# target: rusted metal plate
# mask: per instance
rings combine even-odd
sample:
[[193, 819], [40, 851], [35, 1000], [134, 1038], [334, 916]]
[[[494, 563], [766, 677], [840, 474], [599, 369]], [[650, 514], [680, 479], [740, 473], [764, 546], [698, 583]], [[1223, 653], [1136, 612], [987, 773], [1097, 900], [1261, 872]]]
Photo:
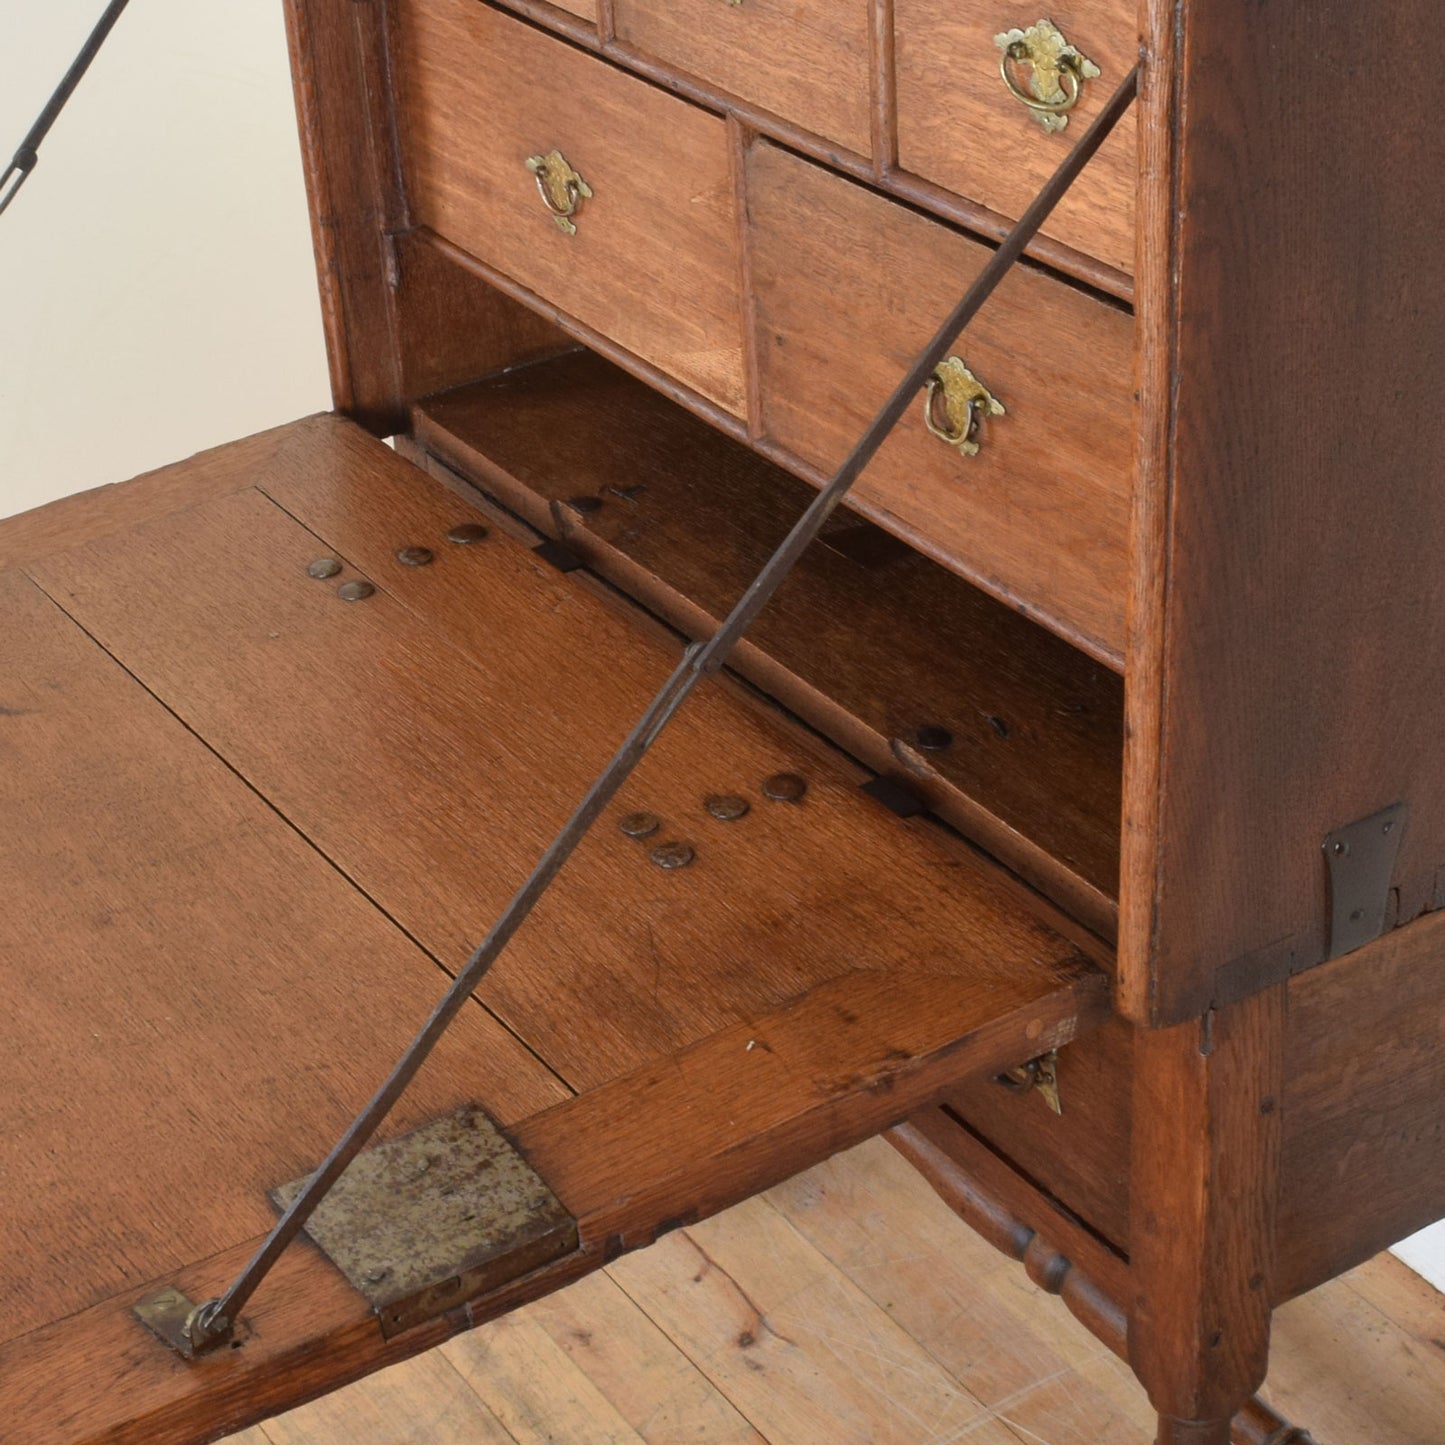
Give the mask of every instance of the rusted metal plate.
[[[577, 1249], [577, 1224], [545, 1184], [478, 1107], [468, 1106], [401, 1138], [358, 1155], [311, 1217], [306, 1233], [376, 1310], [385, 1336], [402, 1332]], [[306, 1184], [306, 1176], [272, 1190], [271, 1200], [283, 1211]]]

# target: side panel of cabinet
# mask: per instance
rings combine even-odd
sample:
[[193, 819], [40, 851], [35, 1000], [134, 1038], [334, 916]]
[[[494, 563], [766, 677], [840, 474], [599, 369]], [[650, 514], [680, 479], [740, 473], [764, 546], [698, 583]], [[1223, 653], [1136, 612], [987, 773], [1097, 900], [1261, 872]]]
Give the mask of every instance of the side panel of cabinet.
[[[1394, 932], [1367, 948], [1292, 981], [1288, 989], [1281, 1110], [1282, 1159], [1275, 1283], [1276, 1304], [1305, 1292], [1445, 1215], [1445, 1125], [1438, 1103], [1445, 1090], [1445, 1015], [1437, 993], [1445, 961], [1445, 913]], [[945, 1103], [1010, 1164], [1125, 1256], [1131, 1244], [1128, 1186], [1136, 1031], [1117, 1018], [1060, 1052], [1058, 1067], [1063, 1113], [1055, 1116], [1036, 1093], [1011, 1094], [988, 1077], [970, 1081], [949, 1092]]]
[[1121, 940], [1122, 1006], [1135, 1019], [1169, 1024], [1317, 965], [1330, 953], [1325, 834], [1400, 801], [1410, 808], [1393, 882], [1398, 921], [1438, 905], [1445, 861], [1445, 754], [1440, 745], [1445, 689], [1445, 412], [1438, 402], [1445, 368], [1445, 196], [1426, 180], [1445, 167], [1445, 130], [1420, 121], [1420, 96], [1431, 94], [1439, 61], [1429, 46], [1400, 42], [1431, 31], [1439, 15], [1430, 0], [1404, 0], [1389, 16], [1343, 0], [1311, 5], [1147, 0], [1139, 281], [1144, 429], [1136, 515]]

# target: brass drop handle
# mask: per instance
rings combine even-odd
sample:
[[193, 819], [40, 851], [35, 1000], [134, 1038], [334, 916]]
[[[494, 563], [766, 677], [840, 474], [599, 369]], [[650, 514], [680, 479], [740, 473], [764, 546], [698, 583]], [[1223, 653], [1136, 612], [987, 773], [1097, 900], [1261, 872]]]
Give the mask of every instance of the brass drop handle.
[[541, 197], [559, 230], [569, 236], [577, 235], [577, 227], [573, 219], [577, 214], [582, 201], [593, 196], [593, 190], [559, 150], [555, 149], [545, 155], [535, 155], [527, 159], [526, 166], [533, 174]]
[[[1068, 113], [1079, 103], [1086, 80], [1099, 77], [1101, 72], [1098, 66], [1076, 49], [1050, 21], [1043, 19], [1026, 30], [1014, 29], [995, 36], [995, 44], [1001, 49], [1000, 74], [1010, 93], [1031, 111], [1041, 126], [1050, 133], [1061, 131], [1068, 125]], [[1015, 76], [1015, 70], [1024, 66], [1031, 68], [1026, 89]]]
[[959, 450], [962, 455], [972, 457], [979, 454], [982, 444], [980, 429], [983, 418], [1005, 416], [1006, 408], [957, 356], [949, 356], [933, 373], [926, 386], [924, 401], [924, 420], [929, 433]]
[[1058, 1077], [1059, 1053], [1055, 1050], [995, 1077], [995, 1082], [1011, 1092], [1019, 1095], [1037, 1092], [1053, 1113], [1063, 1115], [1062, 1100]]

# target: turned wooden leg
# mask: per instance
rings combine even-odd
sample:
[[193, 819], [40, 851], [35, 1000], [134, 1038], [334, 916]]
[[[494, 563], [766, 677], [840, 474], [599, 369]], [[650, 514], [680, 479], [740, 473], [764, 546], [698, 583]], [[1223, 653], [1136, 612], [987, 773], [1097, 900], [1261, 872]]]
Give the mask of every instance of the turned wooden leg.
[[1285, 996], [1283, 985], [1184, 1025], [1137, 1034], [1131, 1177], [1131, 1257], [1136, 1294], [1129, 1322], [1129, 1358], [1160, 1416], [1159, 1445], [1229, 1445], [1231, 1420], [1264, 1382], [1268, 1359], [1279, 1148]]
[[1160, 1415], [1156, 1445], [1231, 1445], [1231, 1423], [1229, 1419], [1208, 1422], [1186, 1421]]

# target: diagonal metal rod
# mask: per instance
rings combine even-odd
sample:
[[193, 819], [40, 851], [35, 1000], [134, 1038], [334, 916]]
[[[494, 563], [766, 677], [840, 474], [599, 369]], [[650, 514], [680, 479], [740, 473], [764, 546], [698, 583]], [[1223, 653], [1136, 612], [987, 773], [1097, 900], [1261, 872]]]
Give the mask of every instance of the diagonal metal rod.
[[22, 141], [0, 179], [0, 215], [6, 210], [39, 162], [39, 148], [106, 40], [130, 0], [112, 0], [40, 115]]
[[224, 1340], [242, 1307], [340, 1175], [367, 1142], [599, 815], [610, 803], [699, 680], [722, 667], [735, 644], [778, 589], [933, 372], [1135, 98], [1138, 68], [1131, 72], [1004, 241], [875, 418], [829, 484], [816, 497], [711, 639], [688, 647], [680, 663], [464, 968], [382, 1086], [346, 1131], [225, 1294], [196, 1308], [186, 1326], [190, 1342], [197, 1353]]

